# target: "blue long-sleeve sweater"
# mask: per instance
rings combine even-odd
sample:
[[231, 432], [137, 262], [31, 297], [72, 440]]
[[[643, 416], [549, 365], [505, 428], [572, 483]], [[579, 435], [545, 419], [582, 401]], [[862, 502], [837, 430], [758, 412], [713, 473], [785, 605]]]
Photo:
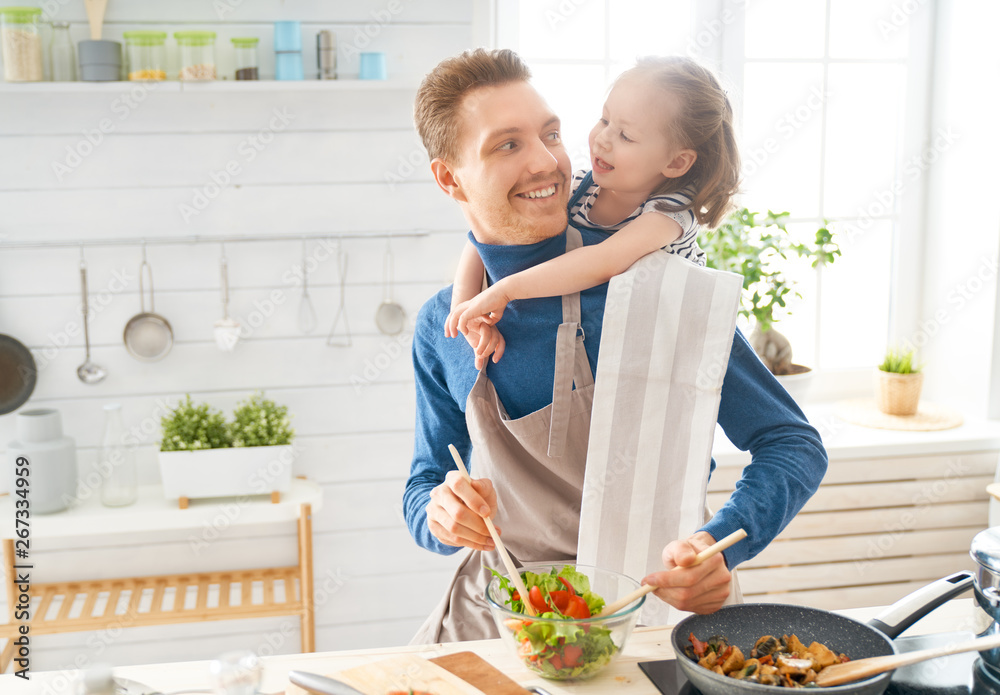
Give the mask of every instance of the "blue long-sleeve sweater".
[[[755, 556], [774, 539], [818, 488], [828, 463], [820, 435], [758, 358], [740, 331], [736, 332], [722, 392], [718, 421], [733, 445], [753, 455], [729, 501], [701, 528], [718, 540], [741, 527], [747, 530], [749, 538], [723, 552], [729, 568]], [[441, 543], [428, 531], [426, 513], [431, 489], [443, 482], [447, 472], [456, 468], [446, 448], [453, 442], [466, 462], [470, 460], [471, 444], [465, 420], [466, 399], [477, 377], [471, 349], [464, 338], [444, 338], [443, 325], [450, 308], [451, 286], [429, 299], [418, 314], [413, 341], [413, 358], [416, 387], [416, 424], [413, 460], [403, 499], [404, 513], [411, 534], [420, 546], [445, 555], [459, 550]], [[487, 366], [487, 373], [510, 417], [516, 419], [551, 404], [556, 331], [561, 319], [560, 297], [512, 301], [498, 325], [508, 345], [501, 361]], [[554, 258], [565, 251], [565, 233], [533, 245], [501, 246], [475, 243], [492, 281]], [[606, 284], [581, 292], [581, 308], [586, 350], [596, 379], [598, 354], [607, 288]], [[598, 243], [607, 237], [603, 234], [581, 229], [584, 244]]]

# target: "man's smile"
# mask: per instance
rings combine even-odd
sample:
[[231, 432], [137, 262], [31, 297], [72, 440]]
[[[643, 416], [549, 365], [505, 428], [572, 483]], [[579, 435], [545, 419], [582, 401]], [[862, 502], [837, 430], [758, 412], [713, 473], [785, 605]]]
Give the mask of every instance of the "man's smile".
[[521, 193], [516, 194], [517, 197], [531, 199], [549, 198], [555, 195], [558, 185], [553, 183], [546, 186]]

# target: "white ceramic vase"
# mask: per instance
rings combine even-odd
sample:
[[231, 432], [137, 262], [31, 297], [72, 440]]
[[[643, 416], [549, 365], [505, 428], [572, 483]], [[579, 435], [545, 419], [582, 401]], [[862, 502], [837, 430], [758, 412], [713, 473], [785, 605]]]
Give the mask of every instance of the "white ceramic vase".
[[30, 512], [42, 514], [58, 512], [66, 509], [77, 497], [77, 468], [75, 443], [73, 439], [63, 435], [60, 412], [53, 409], [35, 409], [18, 412], [16, 419], [18, 439], [8, 443], [8, 485], [12, 495], [18, 491], [16, 470], [26, 468], [22, 460], [26, 461], [29, 474], [26, 478], [29, 491]]

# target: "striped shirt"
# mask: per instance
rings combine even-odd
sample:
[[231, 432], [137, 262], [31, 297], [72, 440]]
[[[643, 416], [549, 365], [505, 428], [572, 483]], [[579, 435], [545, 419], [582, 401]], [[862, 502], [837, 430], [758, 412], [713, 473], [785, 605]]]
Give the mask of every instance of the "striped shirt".
[[[678, 212], [667, 210], [665, 206], [677, 207], [691, 204], [692, 200], [687, 191], [650, 197], [628, 217], [617, 224], [603, 225], [592, 222], [589, 218], [589, 213], [599, 194], [600, 188], [596, 182], [592, 182], [585, 193], [569, 211], [569, 224], [576, 226], [585, 226], [610, 232], [616, 232], [644, 213], [651, 212], [662, 214], [677, 222], [681, 228], [681, 235], [672, 243], [663, 249], [669, 252], [681, 256], [700, 266], [706, 266], [706, 254], [697, 244], [697, 234], [700, 227], [691, 208]], [[576, 191], [589, 171], [579, 170], [573, 173], [572, 192]]]

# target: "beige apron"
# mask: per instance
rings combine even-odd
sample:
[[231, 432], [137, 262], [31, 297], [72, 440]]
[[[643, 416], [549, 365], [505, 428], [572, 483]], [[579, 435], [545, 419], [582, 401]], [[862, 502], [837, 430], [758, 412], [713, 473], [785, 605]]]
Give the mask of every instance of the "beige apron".
[[[594, 382], [580, 327], [580, 301], [578, 293], [562, 297], [563, 323], [558, 327], [552, 404], [516, 420], [510, 420], [483, 368], [467, 399], [466, 419], [473, 447], [470, 470], [473, 477], [491, 479], [496, 489], [498, 511], [494, 521], [503, 533], [503, 542], [517, 563], [541, 561], [576, 562], [589, 433], [594, 399]], [[496, 553], [466, 550], [444, 597], [413, 638], [411, 645], [494, 638], [499, 637], [483, 595], [491, 576], [488, 566], [502, 571], [503, 565]], [[567, 231], [566, 251], [581, 246], [580, 232], [570, 226]], [[646, 514], [652, 524], [652, 511], [621, 508], [620, 514]], [[703, 506], [699, 506], [695, 518], [685, 525], [698, 525], [705, 520]], [[600, 355], [602, 375], [606, 359]], [[609, 295], [609, 308], [615, 308]]]
[[[502, 531], [504, 544], [517, 563], [540, 561], [575, 561], [578, 525], [593, 396], [594, 380], [580, 329], [580, 302], [578, 293], [562, 297], [563, 322], [557, 332], [552, 404], [514, 421], [508, 417], [485, 370], [481, 370], [467, 400], [466, 419], [473, 447], [470, 472], [473, 477], [491, 479], [497, 491], [498, 509], [494, 522]], [[473, 640], [499, 637], [483, 595], [491, 575], [487, 567], [503, 571], [503, 564], [495, 551], [485, 552], [467, 550], [444, 597], [410, 643], [415, 644]], [[567, 252], [582, 245], [578, 230], [568, 228], [566, 248]]]

